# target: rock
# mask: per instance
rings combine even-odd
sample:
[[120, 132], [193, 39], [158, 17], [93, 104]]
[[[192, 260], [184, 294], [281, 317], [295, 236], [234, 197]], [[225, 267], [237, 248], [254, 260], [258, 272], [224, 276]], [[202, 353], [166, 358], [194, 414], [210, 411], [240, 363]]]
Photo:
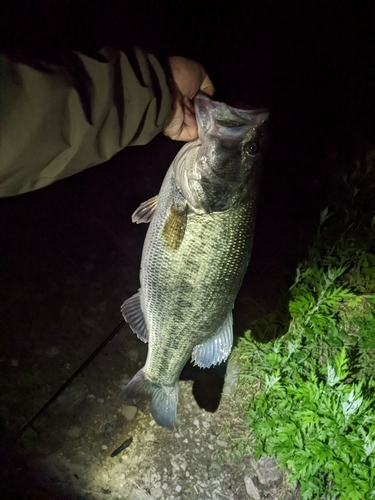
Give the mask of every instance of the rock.
[[156, 499], [161, 498], [162, 498], [163, 494], [163, 490], [159, 487], [157, 488], [151, 488], [150, 493], [152, 497]]
[[37, 437], [37, 434], [36, 430], [30, 427], [23, 433], [23, 434], [25, 438], [35, 439], [33, 438]]
[[228, 362], [225, 380], [223, 389], [222, 393], [227, 396], [232, 395], [236, 388], [238, 377], [240, 371], [239, 362], [233, 357], [231, 357]]
[[126, 418], [127, 421], [129, 421], [133, 420], [137, 413], [137, 407], [135, 406], [125, 406], [121, 411], [122, 415]]
[[137, 348], [132, 348], [128, 353], [128, 358], [133, 362], [137, 362], [138, 360], [139, 352]]
[[245, 485], [246, 491], [249, 496], [252, 500], [260, 500], [260, 494], [254, 483], [250, 477], [245, 477], [244, 482], [245, 480]]
[[74, 426], [66, 431], [67, 435], [71, 437], [76, 438], [80, 437], [80, 436], [82, 432], [82, 428], [78, 426]]
[[51, 358], [51, 359], [57, 357], [60, 353], [60, 349], [54, 346], [52, 346], [46, 349], [46, 357]]
[[262, 457], [255, 465], [255, 470], [258, 478], [260, 482], [264, 485], [281, 480], [283, 475], [282, 471], [278, 468], [274, 459], [270, 457]]
[[217, 440], [217, 444], [222, 447], [227, 447], [227, 442], [219, 440]]

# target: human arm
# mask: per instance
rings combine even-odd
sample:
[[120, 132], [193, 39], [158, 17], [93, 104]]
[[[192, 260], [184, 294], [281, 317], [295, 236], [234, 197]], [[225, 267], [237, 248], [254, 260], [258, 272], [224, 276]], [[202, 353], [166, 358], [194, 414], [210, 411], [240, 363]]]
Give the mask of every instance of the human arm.
[[[183, 106], [184, 99], [191, 95], [191, 86], [182, 87], [181, 73], [171, 71], [167, 63], [140, 49], [128, 54], [116, 50], [106, 49], [101, 51], [102, 61], [75, 52], [71, 64], [59, 66], [51, 65], [43, 70], [2, 55], [0, 165], [0, 196], [10, 196], [38, 189], [90, 167], [106, 161], [126, 146], [146, 144], [161, 131], [175, 139], [186, 140], [184, 132], [189, 131], [188, 137], [193, 138], [194, 116], [184, 116], [191, 108], [190, 101]], [[181, 122], [181, 109], [185, 111]]]

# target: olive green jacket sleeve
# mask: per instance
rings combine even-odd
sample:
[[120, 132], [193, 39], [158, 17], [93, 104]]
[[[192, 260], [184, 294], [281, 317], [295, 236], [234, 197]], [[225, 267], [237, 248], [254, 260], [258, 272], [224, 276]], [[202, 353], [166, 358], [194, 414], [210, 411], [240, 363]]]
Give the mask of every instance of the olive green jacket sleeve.
[[61, 179], [108, 160], [126, 146], [146, 144], [164, 128], [170, 119], [172, 111], [172, 98], [167, 74], [156, 57], [137, 48], [129, 57], [121, 51], [106, 49], [101, 52], [107, 62], [102, 62], [81, 54], [76, 54], [82, 69], [81, 74], [86, 81], [87, 93], [80, 88], [79, 78], [74, 79], [66, 68], [55, 68], [53, 72], [47, 73], [25, 64], [16, 63], [5, 56], [1, 56], [0, 107], [0, 197], [12, 196], [41, 188]]

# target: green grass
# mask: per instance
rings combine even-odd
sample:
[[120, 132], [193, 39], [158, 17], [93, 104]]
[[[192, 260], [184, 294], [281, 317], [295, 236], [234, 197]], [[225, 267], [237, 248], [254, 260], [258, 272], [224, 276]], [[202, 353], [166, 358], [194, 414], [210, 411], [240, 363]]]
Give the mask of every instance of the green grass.
[[257, 459], [262, 455], [275, 456], [279, 464], [287, 468], [290, 484], [299, 483], [301, 499], [323, 499], [360, 500], [375, 499], [375, 183], [374, 152], [362, 168], [343, 178], [343, 185], [350, 188], [351, 198], [334, 211], [322, 210], [319, 232], [307, 259], [299, 264], [290, 293], [287, 311], [284, 306], [253, 322], [251, 328], [240, 341], [234, 353], [241, 362], [241, 387], [248, 395], [245, 409], [246, 421], [255, 440], [254, 452]]

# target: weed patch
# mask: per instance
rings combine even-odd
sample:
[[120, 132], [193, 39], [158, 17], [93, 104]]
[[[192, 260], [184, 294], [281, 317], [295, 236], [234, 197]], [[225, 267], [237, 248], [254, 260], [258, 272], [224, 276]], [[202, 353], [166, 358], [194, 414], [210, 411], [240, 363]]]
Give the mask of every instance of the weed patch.
[[[373, 161], [369, 158], [362, 176], [357, 172], [343, 181], [352, 194], [351, 202], [345, 207], [322, 211], [318, 236], [307, 259], [298, 266], [290, 294], [287, 315], [282, 307], [253, 323], [250, 329], [240, 341], [235, 353], [241, 364], [241, 386], [247, 388], [246, 421], [255, 439], [255, 458], [262, 455], [275, 456], [279, 464], [287, 468], [289, 481], [293, 484], [299, 483], [301, 499], [343, 499], [358, 500], [375, 499], [375, 233], [375, 179]], [[278, 335], [285, 323], [286, 316], [289, 322], [286, 335]]]

